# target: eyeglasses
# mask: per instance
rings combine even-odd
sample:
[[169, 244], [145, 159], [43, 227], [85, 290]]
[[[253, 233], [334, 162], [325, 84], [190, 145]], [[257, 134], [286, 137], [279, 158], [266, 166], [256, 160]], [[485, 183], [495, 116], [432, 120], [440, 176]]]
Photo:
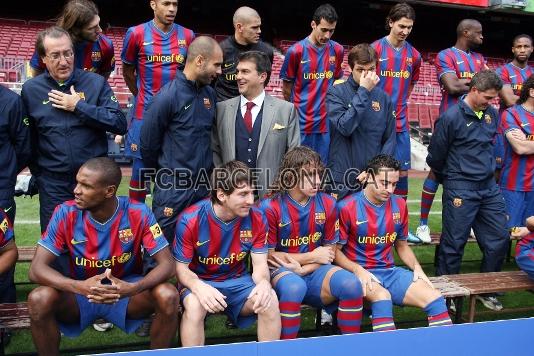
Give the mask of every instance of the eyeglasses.
[[71, 60], [74, 56], [74, 52], [69, 50], [62, 53], [54, 52], [50, 54], [46, 55], [46, 57], [47, 57], [54, 61], [57, 61], [61, 60], [62, 57], [67, 61]]

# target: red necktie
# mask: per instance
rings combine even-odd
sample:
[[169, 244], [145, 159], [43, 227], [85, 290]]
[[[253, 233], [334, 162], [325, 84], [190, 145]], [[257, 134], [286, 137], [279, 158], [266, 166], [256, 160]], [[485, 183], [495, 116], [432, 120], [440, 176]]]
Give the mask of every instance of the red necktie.
[[247, 109], [245, 114], [244, 117], [244, 121], [246, 126], [249, 133], [252, 133], [252, 127], [253, 129], [252, 120], [252, 113], [251, 111], [255, 104], [254, 102], [247, 102], [246, 105]]

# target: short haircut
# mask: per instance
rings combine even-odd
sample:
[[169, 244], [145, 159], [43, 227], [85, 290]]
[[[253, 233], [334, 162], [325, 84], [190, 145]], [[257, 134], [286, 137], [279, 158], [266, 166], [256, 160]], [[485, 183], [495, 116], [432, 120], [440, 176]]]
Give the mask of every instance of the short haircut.
[[97, 6], [91, 0], [72, 0], [66, 3], [60, 16], [56, 24], [70, 33], [73, 41], [77, 42], [81, 40], [81, 31], [99, 14]]
[[476, 26], [481, 26], [481, 24], [478, 20], [472, 19], [464, 19], [459, 22], [459, 23], [456, 30], [458, 38], [462, 36], [464, 31], [469, 30]]
[[216, 47], [220, 47], [217, 41], [212, 38], [208, 36], [199, 36], [194, 39], [191, 43], [188, 48], [187, 58], [186, 62], [192, 62], [199, 54], [205, 58], [211, 58]]
[[72, 46], [72, 39], [70, 35], [67, 31], [60, 27], [56, 26], [46, 28], [38, 33], [35, 45], [36, 50], [38, 54], [41, 58], [46, 56], [46, 50], [44, 46], [44, 41], [47, 37], [56, 39], [65, 36], [71, 41], [71, 48]]
[[399, 20], [403, 17], [415, 21], [415, 10], [411, 6], [404, 2], [395, 5], [391, 8], [386, 18], [386, 22], [385, 24], [386, 30], [390, 30], [389, 22], [395, 22]]
[[314, 12], [312, 20], [318, 25], [321, 21], [321, 19], [323, 19], [329, 23], [333, 23], [338, 21], [338, 17], [337, 13], [334, 7], [328, 3], [319, 6]]
[[367, 43], [361, 43], [356, 45], [349, 51], [348, 58], [348, 63], [352, 71], [356, 63], [360, 64], [364, 64], [375, 63], [377, 59], [376, 52], [373, 47], [372, 47]]
[[395, 171], [400, 171], [400, 165], [399, 161], [394, 158], [393, 156], [384, 154], [379, 154], [370, 160], [367, 165], [367, 171], [373, 171], [376, 175], [380, 169], [391, 169]]
[[493, 89], [499, 91], [503, 88], [503, 83], [499, 76], [492, 70], [486, 69], [488, 70], [483, 70], [475, 74], [471, 80], [469, 84], [469, 89], [470, 91], [473, 87], [480, 91], [485, 91]]
[[533, 74], [523, 83], [520, 94], [516, 104], [520, 105], [521, 104], [525, 103], [530, 97], [530, 90], [534, 88], [534, 74]]
[[529, 40], [532, 46], [533, 41], [531, 36], [527, 34], [520, 34], [516, 36], [515, 36], [512, 43], [514, 47], [515, 45], [515, 43], [520, 39], [525, 38]]
[[282, 159], [276, 179], [269, 189], [269, 195], [273, 195], [277, 193], [281, 193], [298, 184], [301, 178], [301, 170], [304, 166], [309, 165], [316, 167], [320, 172], [324, 171], [324, 164], [322, 163], [320, 155], [312, 149], [306, 146], [297, 146], [286, 152]]
[[257, 17], [258, 18], [260, 17], [257, 11], [254, 9], [247, 6], [242, 6], [236, 10], [233, 16], [233, 23], [234, 27], [237, 23], [247, 23], [252, 19]]
[[238, 188], [240, 188], [243, 184], [247, 184], [251, 187], [253, 187], [252, 176], [249, 167], [241, 161], [234, 160], [224, 164], [221, 166], [214, 169], [211, 178], [211, 193], [210, 198], [213, 204], [222, 204], [217, 197], [217, 193], [219, 189], [223, 191], [225, 195], [230, 195]]
[[105, 186], [109, 186], [114, 185], [117, 189], [121, 183], [122, 175], [121, 170], [119, 166], [115, 161], [108, 157], [99, 157], [90, 159], [83, 164], [82, 167], [90, 170], [99, 173], [99, 183]]
[[269, 81], [272, 69], [271, 68], [271, 63], [269, 58], [264, 52], [258, 51], [248, 51], [240, 54], [238, 58], [239, 62], [244, 62], [246, 61], [255, 63], [257, 72], [260, 74], [263, 73], [267, 73], [267, 77], [265, 83], [266, 86]]

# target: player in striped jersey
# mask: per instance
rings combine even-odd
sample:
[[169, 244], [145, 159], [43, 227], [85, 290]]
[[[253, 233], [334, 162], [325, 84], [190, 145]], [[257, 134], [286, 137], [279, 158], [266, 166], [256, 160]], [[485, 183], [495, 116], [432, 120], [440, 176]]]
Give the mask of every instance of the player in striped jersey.
[[151, 0], [150, 5], [154, 13], [154, 19], [142, 24], [129, 28], [124, 39], [124, 43], [121, 57], [123, 64], [123, 73], [125, 82], [135, 98], [131, 113], [131, 118], [125, 144], [125, 153], [133, 158], [132, 173], [129, 194], [130, 198], [144, 202], [146, 197], [148, 180], [140, 175], [140, 171], [144, 167], [139, 146], [140, 142], [140, 132], [145, 111], [153, 96], [167, 83], [174, 79], [177, 71], [184, 68], [188, 47], [195, 37], [193, 31], [182, 26], [174, 23], [178, 4], [178, 0]]
[[[14, 232], [12, 224], [7, 215], [1, 207], [0, 210], [0, 275], [5, 273], [15, 266], [18, 257], [18, 253], [14, 238]], [[0, 293], [0, 302], [4, 302], [3, 293]]]
[[[499, 93], [500, 99], [500, 110], [501, 114], [507, 108], [515, 104], [520, 94], [523, 83], [530, 75], [534, 74], [534, 68], [527, 63], [533, 50], [532, 38], [528, 35], [522, 34], [515, 37], [513, 41], [512, 51], [514, 58], [512, 61], [498, 68], [496, 72], [503, 82], [503, 88]], [[502, 162], [504, 151], [503, 135], [499, 128], [495, 140], [496, 173], [496, 177], [499, 178], [502, 167]]]
[[407, 101], [415, 83], [419, 78], [419, 74], [421, 63], [421, 54], [406, 40], [412, 30], [415, 18], [415, 12], [411, 6], [405, 3], [399, 3], [392, 7], [386, 19], [386, 29], [390, 31], [388, 35], [374, 42], [372, 46], [377, 53], [378, 60], [376, 69], [380, 80], [377, 86], [384, 90], [391, 97], [395, 112], [396, 122], [396, 138], [395, 157], [401, 164], [400, 177], [395, 194], [399, 195], [406, 199], [408, 195], [408, 171], [411, 167], [410, 141], [409, 126], [406, 116], [407, 108]]
[[[424, 309], [428, 316], [429, 326], [446, 325], [451, 324], [444, 299], [438, 291], [434, 289], [407, 243], [408, 225], [408, 213], [406, 203], [402, 198], [393, 194], [399, 178], [400, 163], [389, 155], [378, 155], [369, 162], [367, 184], [364, 190], [350, 196], [338, 203], [339, 221], [339, 241], [335, 260], [336, 264], [356, 274], [361, 281], [365, 298], [372, 303], [372, 321], [373, 331], [395, 330], [392, 313], [392, 304], [417, 306]], [[400, 258], [412, 271], [394, 265], [393, 246]]]
[[311, 148], [320, 154], [322, 160], [325, 164], [328, 159], [328, 150], [330, 140], [327, 121], [326, 96], [328, 88], [338, 79], [342, 78], [343, 74], [342, 65], [344, 53], [343, 46], [330, 39], [336, 27], [338, 17], [334, 8], [328, 4], [323, 4], [316, 9], [311, 23], [312, 31], [308, 37], [296, 43], [288, 49], [279, 77], [283, 80], [283, 94], [285, 99], [295, 104], [300, 119], [301, 139], [301, 144]]
[[302, 302], [318, 308], [323, 308], [330, 314], [337, 309], [337, 325], [343, 334], [359, 332], [362, 313], [362, 293], [361, 286], [357, 278], [349, 272], [331, 264], [335, 255], [335, 245], [338, 239], [338, 224], [335, 198], [319, 191], [321, 176], [324, 167], [318, 154], [306, 146], [299, 146], [287, 152], [282, 160], [272, 197], [263, 201], [261, 206], [265, 213], [269, 224], [269, 261], [272, 265], [271, 282], [277, 293], [279, 300], [282, 329], [281, 339], [296, 338], [300, 327], [301, 316], [300, 311]]
[[[102, 34], [102, 30], [99, 24], [100, 19], [97, 7], [91, 0], [72, 0], [67, 2], [57, 22], [58, 26], [66, 30], [70, 35], [73, 43], [74, 57], [75, 61], [74, 66], [77, 68], [97, 73], [107, 79], [115, 67], [115, 59], [113, 43], [108, 37]], [[30, 61], [30, 66], [32, 70], [32, 76], [34, 77], [40, 74], [46, 69], [45, 65], [36, 50]]]
[[501, 121], [501, 130], [504, 136], [504, 155], [502, 165], [502, 173], [500, 184], [502, 194], [505, 200], [508, 219], [507, 224], [509, 229], [521, 226], [527, 217], [534, 216], [534, 75], [531, 75], [523, 84], [517, 104], [504, 111]]
[[516, 256], [515, 258], [518, 265], [521, 269], [527, 273], [530, 279], [534, 281], [534, 216], [530, 216], [530, 217], [526, 219], [526, 228], [522, 228], [523, 232], [521, 233], [522, 239], [517, 243], [516, 248]]
[[[435, 63], [438, 77], [442, 90], [442, 97], [439, 111], [441, 115], [452, 105], [458, 102], [459, 98], [470, 90], [468, 85], [474, 75], [481, 70], [488, 68], [484, 57], [480, 54], [473, 51], [482, 44], [483, 37], [482, 32], [482, 25], [477, 20], [469, 19], [464, 19], [458, 25], [456, 30], [457, 34], [457, 40], [454, 46], [441, 51], [437, 54]], [[416, 231], [416, 235], [421, 241], [430, 242], [430, 231], [428, 225], [428, 216], [432, 206], [434, 198], [442, 179], [439, 173], [431, 170], [424, 182], [421, 195], [420, 218], [420, 225]]]
[[[168, 244], [150, 209], [146, 205], [115, 195], [121, 180], [121, 171], [117, 164], [107, 157], [89, 159], [80, 169], [76, 177], [77, 183], [74, 193], [75, 199], [57, 206], [47, 228], [40, 239], [29, 273], [30, 281], [42, 285], [32, 291], [28, 297], [28, 305], [30, 312], [32, 336], [38, 353], [44, 355], [59, 355], [60, 330], [64, 335], [72, 337], [78, 335], [97, 318], [103, 318], [119, 327], [126, 332], [132, 332], [142, 323], [143, 319], [155, 312], [151, 336], [151, 348], [168, 348], [176, 332], [178, 319], [178, 294], [174, 286], [165, 281], [173, 275], [173, 266]], [[70, 276], [64, 276], [50, 266], [64, 252], [70, 259]], [[153, 256], [158, 265], [144, 276], [142, 265], [143, 251]]]
[[[231, 161], [214, 170], [211, 181], [211, 199], [205, 199], [184, 210], [178, 218], [173, 249], [173, 255], [176, 260], [176, 270], [181, 298], [184, 309], [180, 329], [180, 334], [182, 346], [204, 345], [204, 319], [208, 313], [225, 312], [237, 327], [249, 327], [258, 317], [258, 340], [263, 341], [280, 339], [280, 318], [276, 294], [270, 286], [267, 262], [267, 241], [268, 229], [266, 217], [258, 208], [252, 206], [254, 202], [254, 194], [251, 175], [247, 165], [238, 161]], [[249, 253], [252, 263], [253, 271], [251, 275], [247, 270], [246, 263]]]

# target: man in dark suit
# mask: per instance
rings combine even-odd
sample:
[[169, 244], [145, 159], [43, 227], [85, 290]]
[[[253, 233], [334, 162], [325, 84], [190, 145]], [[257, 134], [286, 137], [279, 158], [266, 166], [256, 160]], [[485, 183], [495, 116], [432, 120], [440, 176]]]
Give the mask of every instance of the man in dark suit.
[[271, 69], [271, 62], [265, 53], [257, 51], [248, 51], [240, 55], [237, 67], [237, 82], [240, 96], [221, 102], [217, 103], [217, 120], [213, 131], [212, 146], [214, 153], [214, 164], [218, 166], [234, 159], [242, 161], [252, 168], [258, 169], [256, 184], [259, 196], [263, 197], [277, 173], [280, 162], [284, 154], [290, 149], [300, 144], [300, 137], [299, 124], [293, 104], [266, 94], [264, 89], [269, 80]]

